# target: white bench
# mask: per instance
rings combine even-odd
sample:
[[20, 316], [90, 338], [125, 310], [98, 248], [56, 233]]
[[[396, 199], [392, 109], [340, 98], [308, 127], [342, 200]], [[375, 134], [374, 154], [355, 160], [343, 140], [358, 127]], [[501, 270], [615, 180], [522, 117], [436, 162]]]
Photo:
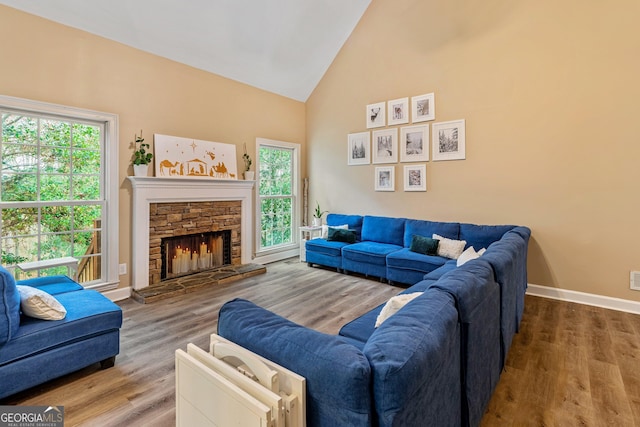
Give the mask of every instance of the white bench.
[[67, 275], [77, 281], [78, 265], [78, 259], [71, 257], [62, 257], [60, 258], [56, 258], [45, 260], [36, 261], [20, 263], [16, 264], [18, 268], [25, 272], [56, 267], [67, 266]]

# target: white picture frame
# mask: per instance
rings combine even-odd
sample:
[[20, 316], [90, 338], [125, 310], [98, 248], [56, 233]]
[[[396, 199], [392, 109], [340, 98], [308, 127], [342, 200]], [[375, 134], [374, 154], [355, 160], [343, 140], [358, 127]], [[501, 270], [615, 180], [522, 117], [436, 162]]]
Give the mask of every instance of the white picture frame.
[[391, 127], [391, 125], [396, 125], [409, 123], [409, 102], [407, 97], [388, 101], [388, 123]]
[[352, 133], [348, 134], [348, 148], [347, 152], [348, 160], [348, 165], [366, 165], [370, 164], [370, 132], [366, 131], [367, 132]]
[[371, 128], [386, 127], [386, 102], [377, 102], [379, 103], [370, 104], [366, 106], [366, 125], [367, 129]]
[[436, 123], [432, 123], [432, 157], [433, 161], [459, 160], [465, 160], [466, 154], [465, 119]]
[[154, 133], [154, 148], [155, 172], [157, 177], [190, 178], [237, 180], [237, 169], [236, 146], [231, 144], [164, 135]]
[[420, 165], [404, 165], [404, 192], [422, 192], [426, 191], [426, 167], [425, 163]]
[[374, 185], [375, 191], [380, 191], [391, 192], [395, 191], [395, 166], [387, 166], [383, 167], [375, 167], [375, 181]]
[[398, 143], [397, 139], [398, 133], [398, 128], [390, 128], [392, 129], [377, 130], [372, 132], [372, 163], [376, 164], [391, 163], [397, 163], [398, 159]]
[[434, 93], [430, 93], [411, 97], [412, 123], [416, 123], [428, 121], [435, 120], [435, 97]]
[[429, 124], [424, 125], [408, 126], [400, 128], [400, 138], [399, 142], [400, 162], [414, 162], [429, 161]]

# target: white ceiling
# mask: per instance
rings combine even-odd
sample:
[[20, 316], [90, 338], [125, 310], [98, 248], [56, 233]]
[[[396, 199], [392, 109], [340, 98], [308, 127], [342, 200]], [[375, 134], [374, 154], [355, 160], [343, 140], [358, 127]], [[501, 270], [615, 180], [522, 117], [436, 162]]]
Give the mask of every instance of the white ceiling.
[[2, 4], [110, 39], [176, 61], [300, 101], [305, 101], [316, 86], [372, 0], [105, 0], [0, 0]]

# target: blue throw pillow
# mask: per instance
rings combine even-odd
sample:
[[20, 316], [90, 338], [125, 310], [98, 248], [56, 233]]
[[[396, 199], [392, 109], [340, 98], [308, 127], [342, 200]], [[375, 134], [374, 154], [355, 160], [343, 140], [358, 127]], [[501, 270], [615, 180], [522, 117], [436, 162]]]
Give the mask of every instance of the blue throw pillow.
[[340, 229], [329, 227], [327, 241], [336, 241], [348, 243], [356, 243], [356, 231], [347, 229]]
[[421, 254], [434, 256], [437, 255], [437, 252], [439, 240], [423, 236], [417, 235], [413, 235], [409, 250]]

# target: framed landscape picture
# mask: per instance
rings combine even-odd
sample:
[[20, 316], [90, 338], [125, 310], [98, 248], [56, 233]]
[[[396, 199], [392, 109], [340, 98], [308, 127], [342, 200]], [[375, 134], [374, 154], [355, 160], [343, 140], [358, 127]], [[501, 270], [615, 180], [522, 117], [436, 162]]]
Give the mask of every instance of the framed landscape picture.
[[375, 167], [375, 191], [395, 191], [395, 166], [389, 166], [387, 167]]
[[373, 131], [372, 143], [373, 161], [374, 164], [387, 163], [396, 163], [398, 158], [398, 146], [397, 139], [398, 131], [396, 127], [392, 129], [388, 129]]
[[465, 159], [465, 120], [459, 120], [437, 123], [432, 124], [432, 158], [434, 161], [449, 160], [460, 160]]
[[412, 122], [415, 123], [433, 120], [435, 120], [435, 98], [434, 93], [427, 94], [411, 97], [412, 118]]
[[348, 165], [363, 165], [370, 164], [370, 132], [365, 132], [348, 134]]
[[423, 165], [404, 165], [404, 191], [426, 191], [426, 165], [422, 164]]
[[388, 102], [388, 109], [389, 117], [388, 121], [389, 125], [405, 124], [409, 122], [409, 103], [407, 97], [389, 101]]
[[366, 106], [366, 118], [367, 128], [375, 128], [382, 127], [386, 126], [386, 119], [385, 115], [386, 109], [386, 102], [378, 102], [380, 103], [370, 104]]
[[403, 127], [400, 130], [400, 140], [399, 144], [400, 158], [400, 162], [406, 162], [429, 161], [429, 140], [428, 123], [427, 125], [423, 125]]

